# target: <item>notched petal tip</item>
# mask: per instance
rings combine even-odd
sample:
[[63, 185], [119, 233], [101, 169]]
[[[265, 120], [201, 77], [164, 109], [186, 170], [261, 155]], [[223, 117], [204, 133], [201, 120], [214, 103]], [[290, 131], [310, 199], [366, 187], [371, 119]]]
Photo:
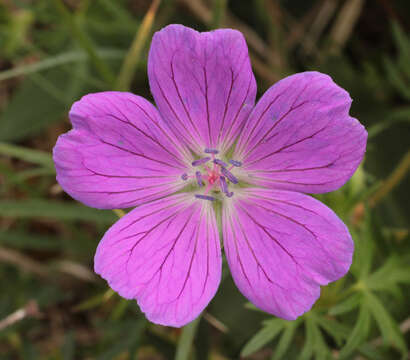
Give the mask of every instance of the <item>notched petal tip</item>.
[[69, 114], [74, 129], [60, 136], [53, 151], [53, 158], [56, 169], [58, 182], [69, 195], [89, 206], [102, 209], [127, 208], [174, 193], [183, 186], [180, 181], [180, 175], [185, 172], [187, 165], [181, 154], [178, 140], [172, 139], [155, 107], [146, 100], [133, 94], [120, 92], [104, 92], [86, 95], [73, 104]]
[[243, 167], [253, 184], [307, 193], [321, 193], [336, 190], [349, 179], [362, 161], [366, 146], [367, 133], [362, 125], [349, 115], [351, 99], [348, 93], [340, 87], [327, 75], [316, 72], [306, 72], [287, 77], [273, 86], [265, 93], [252, 112], [241, 135], [234, 156], [243, 159]]
[[288, 320], [293, 320], [309, 310], [320, 296], [320, 287], [338, 279], [346, 274], [352, 262], [353, 242], [346, 226], [329, 208], [309, 196], [289, 191], [278, 191], [249, 188], [233, 199], [230, 207], [225, 209], [222, 216], [224, 243], [227, 260], [235, 282], [243, 294], [258, 307], [267, 312]]
[[253, 105], [256, 94], [256, 84], [251, 68], [247, 46], [242, 34], [236, 30], [224, 29], [201, 33], [181, 25], [170, 25], [161, 30], [154, 35], [151, 45], [148, 62], [148, 73], [151, 91], [161, 114], [173, 132], [198, 153], [202, 152], [204, 148], [217, 149], [221, 151], [226, 150], [232, 143], [238, 134]]
[[219, 285], [222, 265], [219, 239], [215, 216], [212, 209], [202, 202], [195, 201], [192, 196], [176, 195], [138, 207], [123, 217], [107, 231], [97, 248], [95, 259], [95, 271], [108, 282], [111, 288], [127, 299], [136, 299], [142, 311], [150, 321], [161, 325], [179, 327], [186, 325], [200, 314], [213, 297]]

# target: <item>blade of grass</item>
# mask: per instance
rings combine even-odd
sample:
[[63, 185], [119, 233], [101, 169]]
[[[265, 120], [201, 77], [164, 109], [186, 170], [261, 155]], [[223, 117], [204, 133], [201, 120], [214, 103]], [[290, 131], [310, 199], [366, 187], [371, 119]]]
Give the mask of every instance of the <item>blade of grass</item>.
[[62, 21], [65, 22], [74, 39], [77, 40], [78, 44], [86, 51], [90, 59], [94, 64], [94, 65], [101, 76], [108, 84], [112, 84], [114, 81], [114, 76], [111, 70], [107, 65], [100, 57], [96, 51], [95, 47], [89, 38], [78, 25], [63, 2], [62, 0], [53, 0], [56, 7], [62, 17]]
[[395, 186], [398, 185], [405, 176], [410, 168], [410, 150], [404, 156], [398, 165], [387, 179], [383, 183], [380, 187], [369, 200], [369, 204], [372, 208], [378, 203], [389, 193], [390, 193]]
[[176, 353], [175, 360], [187, 360], [189, 357], [194, 339], [198, 325], [200, 321], [200, 317], [199, 317], [184, 327], [178, 343]]
[[225, 21], [224, 19], [226, 11], [227, 5], [227, 0], [213, 0], [213, 9], [212, 24], [212, 28], [216, 29], [222, 26], [220, 25]]
[[343, 5], [333, 26], [330, 33], [330, 37], [332, 44], [330, 51], [333, 55], [334, 54], [338, 53], [344, 46], [351, 35], [354, 27], [358, 20], [362, 11], [365, 1], [363, 0], [347, 0]]
[[64, 220], [75, 221], [87, 221], [92, 222], [113, 224], [117, 219], [116, 217], [112, 212], [108, 211], [98, 210], [86, 207], [77, 203], [73, 203], [40, 199], [31, 199], [29, 200], [4, 200], [0, 201], [0, 216], [8, 217], [27, 218], [44, 218]]
[[[55, 56], [49, 57], [43, 60], [30, 64], [20, 66], [6, 71], [0, 72], [0, 81], [6, 80], [12, 78], [19, 76], [31, 74], [40, 71], [46, 70], [55, 67], [74, 62], [85, 62], [88, 58], [87, 53], [83, 51], [68, 51]], [[102, 59], [121, 59], [124, 55], [124, 51], [120, 50], [112, 49], [100, 49], [96, 51], [97, 55]]]
[[129, 91], [131, 83], [135, 73], [142, 50], [147, 41], [148, 36], [152, 28], [153, 22], [155, 18], [156, 13], [160, 3], [160, 0], [153, 0], [151, 5], [144, 18], [137, 32], [130, 48], [125, 58], [118, 77], [117, 79], [115, 88], [120, 91]]
[[40, 165], [45, 168], [54, 170], [54, 165], [50, 154], [42, 151], [30, 149], [23, 147], [10, 144], [2, 142], [0, 142], [0, 155], [3, 155], [20, 159], [30, 163]]

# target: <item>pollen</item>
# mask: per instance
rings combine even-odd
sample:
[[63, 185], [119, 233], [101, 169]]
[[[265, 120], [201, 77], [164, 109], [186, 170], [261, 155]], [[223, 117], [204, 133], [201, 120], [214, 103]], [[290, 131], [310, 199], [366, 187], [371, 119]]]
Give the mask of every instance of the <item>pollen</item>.
[[[242, 164], [239, 160], [228, 160], [229, 164], [215, 157], [220, 152], [216, 149], [211, 149], [207, 148], [203, 151], [213, 157], [207, 156], [193, 161], [191, 164], [194, 168], [191, 176], [186, 173], [182, 174], [181, 179], [185, 181], [191, 179], [195, 180], [196, 185], [200, 188], [205, 187], [204, 193], [194, 195], [198, 199], [213, 201], [217, 198], [208, 194], [212, 191], [216, 193], [220, 192], [228, 198], [232, 197], [234, 193], [228, 189], [228, 184], [237, 184], [239, 179], [232, 173], [236, 167], [240, 167]], [[212, 159], [212, 163], [207, 164]]]

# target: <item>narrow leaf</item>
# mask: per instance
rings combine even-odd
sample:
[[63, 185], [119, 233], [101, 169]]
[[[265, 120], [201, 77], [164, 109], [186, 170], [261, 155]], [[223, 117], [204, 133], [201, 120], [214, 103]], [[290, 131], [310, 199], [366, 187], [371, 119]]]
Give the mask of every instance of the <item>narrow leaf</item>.
[[31, 199], [29, 200], [6, 200], [0, 201], [0, 216], [24, 218], [47, 218], [63, 220], [69, 220], [88, 221], [104, 223], [114, 223], [117, 218], [113, 212], [93, 209], [77, 203], [52, 201], [50, 200]]
[[340, 359], [343, 359], [347, 357], [357, 349], [359, 345], [360, 345], [367, 339], [370, 328], [371, 320], [370, 311], [367, 305], [363, 303], [360, 309], [358, 318], [356, 323], [348, 339], [346, 345], [342, 349], [340, 353]]
[[345, 300], [336, 305], [329, 310], [329, 315], [338, 315], [346, 313], [351, 311], [356, 308], [359, 304], [361, 300], [362, 297], [360, 293], [356, 293], [349, 297]]
[[200, 321], [200, 317], [199, 317], [187, 325], [182, 329], [182, 333], [178, 342], [175, 360], [185, 360], [189, 359], [189, 357], [192, 347], [197, 328]]
[[0, 154], [26, 161], [27, 162], [43, 166], [44, 168], [54, 169], [54, 165], [52, 159], [51, 154], [41, 151], [14, 145], [5, 143], [0, 141]]
[[284, 325], [284, 321], [280, 319], [274, 319], [267, 322], [264, 328], [256, 333], [246, 344], [242, 350], [241, 353], [242, 356], [246, 356], [250, 355], [260, 349], [269, 342], [273, 340], [283, 329]]
[[368, 291], [366, 294], [366, 300], [369, 305], [369, 308], [372, 314], [375, 319], [381, 333], [385, 344], [393, 346], [400, 350], [402, 354], [407, 354], [407, 347], [404, 339], [401, 333], [397, 324], [377, 297]]
[[274, 350], [273, 357], [272, 355], [272, 360], [278, 360], [283, 359], [283, 355], [285, 354], [288, 349], [290, 345], [296, 330], [299, 325], [301, 320], [299, 319], [292, 321], [287, 322], [286, 325], [284, 332], [282, 334], [277, 346]]

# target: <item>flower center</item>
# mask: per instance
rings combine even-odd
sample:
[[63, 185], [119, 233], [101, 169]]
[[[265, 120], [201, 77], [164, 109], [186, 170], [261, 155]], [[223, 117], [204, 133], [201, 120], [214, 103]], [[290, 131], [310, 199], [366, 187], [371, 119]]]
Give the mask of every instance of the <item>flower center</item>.
[[195, 197], [199, 199], [211, 201], [217, 200], [215, 196], [209, 195], [210, 191], [218, 192], [219, 191], [227, 197], [232, 197], [234, 193], [229, 191], [228, 186], [230, 183], [237, 184], [238, 180], [231, 171], [236, 167], [240, 167], [242, 163], [236, 160], [229, 160], [229, 165], [215, 156], [220, 152], [215, 149], [207, 149], [203, 152], [212, 155], [198, 159], [192, 162], [192, 166], [196, 168], [193, 175], [189, 175], [186, 173], [182, 174], [181, 178], [185, 181], [189, 179], [195, 179], [199, 188], [205, 186], [204, 194], [196, 194]]

